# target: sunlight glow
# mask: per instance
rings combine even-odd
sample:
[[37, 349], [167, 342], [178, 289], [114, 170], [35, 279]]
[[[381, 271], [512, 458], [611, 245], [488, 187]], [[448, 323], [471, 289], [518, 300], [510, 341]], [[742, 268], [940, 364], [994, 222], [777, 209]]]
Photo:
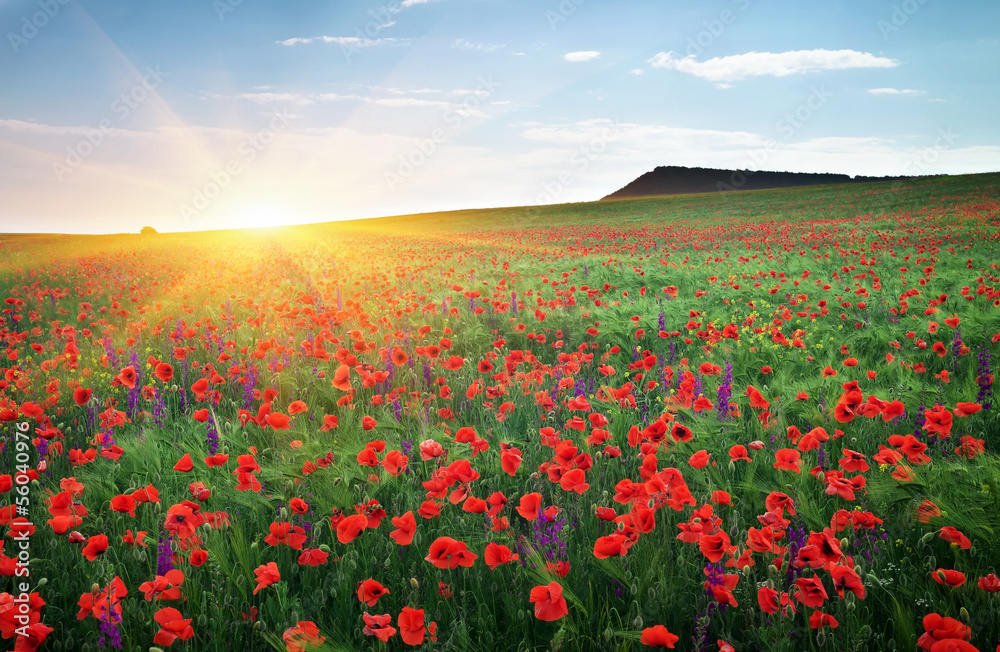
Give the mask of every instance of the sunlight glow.
[[228, 221], [230, 228], [270, 228], [286, 226], [295, 223], [295, 218], [284, 208], [275, 204], [258, 203], [244, 206], [234, 212]]

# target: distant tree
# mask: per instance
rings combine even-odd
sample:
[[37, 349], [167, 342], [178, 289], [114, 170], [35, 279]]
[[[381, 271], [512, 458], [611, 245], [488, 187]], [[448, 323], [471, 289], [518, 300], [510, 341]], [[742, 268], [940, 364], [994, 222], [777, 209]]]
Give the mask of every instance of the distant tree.
[[141, 228], [140, 234], [145, 235], [157, 234], [156, 229], [150, 226], [145, 226]]

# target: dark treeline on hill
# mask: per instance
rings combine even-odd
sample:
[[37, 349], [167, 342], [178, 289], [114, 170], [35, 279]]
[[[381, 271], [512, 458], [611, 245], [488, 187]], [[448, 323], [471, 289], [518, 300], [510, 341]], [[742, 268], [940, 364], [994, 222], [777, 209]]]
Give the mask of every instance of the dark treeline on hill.
[[873, 177], [826, 173], [806, 173], [698, 168], [675, 166], [661, 166], [642, 175], [624, 187], [602, 199], [617, 199], [659, 195], [669, 195], [794, 187], [811, 185], [856, 183], [890, 181], [912, 177]]

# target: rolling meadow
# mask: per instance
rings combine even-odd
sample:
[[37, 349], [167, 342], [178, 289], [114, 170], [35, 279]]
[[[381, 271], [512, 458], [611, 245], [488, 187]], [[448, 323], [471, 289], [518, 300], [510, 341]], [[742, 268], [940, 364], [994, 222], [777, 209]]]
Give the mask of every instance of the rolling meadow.
[[272, 229], [113, 236], [0, 235], [0, 435], [0, 575], [0, 637], [15, 650], [610, 650], [922, 650], [934, 652], [1000, 649], [1000, 435], [995, 376], [1000, 354], [1000, 174], [444, 213]]

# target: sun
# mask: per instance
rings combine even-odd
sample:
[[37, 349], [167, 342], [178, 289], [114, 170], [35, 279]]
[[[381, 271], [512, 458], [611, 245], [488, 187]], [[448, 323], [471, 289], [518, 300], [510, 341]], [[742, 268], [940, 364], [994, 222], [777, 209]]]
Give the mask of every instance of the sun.
[[285, 226], [293, 223], [293, 219], [286, 208], [279, 205], [263, 203], [254, 204], [245, 206], [234, 212], [230, 222], [233, 228], [271, 228]]

